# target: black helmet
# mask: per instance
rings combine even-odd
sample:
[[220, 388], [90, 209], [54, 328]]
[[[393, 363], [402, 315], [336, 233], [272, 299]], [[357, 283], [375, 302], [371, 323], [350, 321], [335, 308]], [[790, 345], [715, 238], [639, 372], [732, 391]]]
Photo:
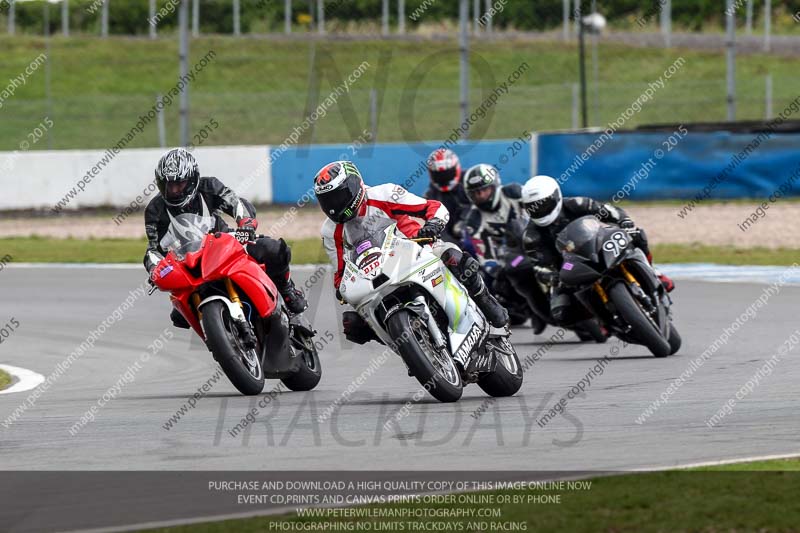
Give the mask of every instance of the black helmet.
[[343, 223], [356, 217], [366, 197], [366, 193], [362, 177], [359, 171], [353, 163], [348, 161], [336, 161], [326, 165], [319, 170], [314, 179], [314, 192], [322, 210], [328, 218], [337, 223]]
[[491, 165], [485, 164], [479, 164], [469, 168], [465, 174], [464, 181], [464, 189], [472, 204], [482, 210], [489, 211], [495, 211], [499, 207], [501, 182], [499, 173], [496, 168]]
[[173, 207], [183, 207], [190, 203], [197, 193], [200, 175], [197, 162], [190, 152], [183, 148], [175, 148], [165, 153], [158, 162], [155, 172], [156, 184], [166, 204]]

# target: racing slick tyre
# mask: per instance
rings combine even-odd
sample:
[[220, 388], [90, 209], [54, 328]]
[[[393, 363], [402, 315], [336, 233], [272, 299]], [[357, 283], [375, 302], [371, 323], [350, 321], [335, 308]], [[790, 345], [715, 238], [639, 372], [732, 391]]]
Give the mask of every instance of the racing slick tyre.
[[242, 344], [239, 334], [226, 304], [219, 300], [213, 300], [202, 306], [202, 323], [206, 338], [206, 344], [232, 384], [244, 395], [256, 395], [262, 392], [265, 380], [261, 362], [255, 350], [247, 350]]
[[391, 336], [395, 341], [397, 350], [412, 374], [427, 391], [435, 398], [441, 402], [456, 402], [463, 394], [463, 384], [460, 372], [448, 351], [440, 352], [434, 345], [427, 324], [416, 315], [407, 310], [403, 309], [398, 311], [390, 317], [387, 323], [387, 328]]
[[656, 325], [632, 295], [626, 283], [620, 282], [610, 286], [609, 297], [626, 323], [632, 327], [632, 336], [637, 339], [657, 357], [667, 357], [671, 351], [670, 343], [661, 334]]
[[672, 355], [678, 352], [680, 348], [682, 343], [682, 339], [675, 326], [671, 321], [670, 326], [670, 332], [669, 339], [670, 351], [669, 355]]
[[321, 379], [322, 373], [318, 352], [314, 344], [313, 338], [301, 333], [297, 333], [292, 340], [295, 346], [295, 350], [298, 354], [297, 356], [301, 358], [300, 367], [294, 374], [281, 380], [291, 391], [309, 391], [315, 388]]
[[507, 338], [498, 338], [487, 341], [494, 353], [496, 361], [495, 370], [480, 377], [477, 383], [482, 390], [493, 397], [504, 397], [511, 396], [520, 390], [523, 382], [523, 372], [517, 354]]

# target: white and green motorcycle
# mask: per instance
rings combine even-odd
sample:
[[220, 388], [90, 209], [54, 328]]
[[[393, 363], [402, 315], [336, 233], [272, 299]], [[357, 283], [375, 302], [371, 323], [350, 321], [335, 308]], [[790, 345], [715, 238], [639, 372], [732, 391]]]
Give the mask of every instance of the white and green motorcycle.
[[421, 239], [408, 239], [398, 231], [396, 224], [386, 218], [370, 223], [367, 216], [346, 223], [347, 240], [354, 245], [345, 249], [345, 266], [339, 290], [343, 298], [367, 321], [379, 338], [401, 356], [409, 371], [432, 396], [442, 402], [453, 402], [461, 398], [465, 384], [476, 383], [488, 394], [495, 397], [511, 396], [519, 390], [523, 381], [523, 372], [517, 355], [509, 340], [508, 328], [493, 328], [459, 281]]

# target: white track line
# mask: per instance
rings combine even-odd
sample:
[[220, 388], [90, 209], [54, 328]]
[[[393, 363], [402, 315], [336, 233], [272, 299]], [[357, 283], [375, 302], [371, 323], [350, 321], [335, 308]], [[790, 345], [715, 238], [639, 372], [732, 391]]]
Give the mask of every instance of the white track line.
[[683, 464], [652, 468], [633, 469], [631, 472], [654, 472], [681, 469], [689, 469], [713, 466], [720, 466], [743, 463], [762, 461], [797, 458], [800, 457], [800, 451], [794, 453], [773, 455], [753, 456], [739, 458]]
[[3, 390], [0, 390], [0, 394], [5, 394], [28, 391], [34, 388], [46, 380], [42, 375], [27, 369], [8, 365], [0, 364], [0, 369], [1, 369], [7, 372], [17, 379], [17, 382], [11, 386]]

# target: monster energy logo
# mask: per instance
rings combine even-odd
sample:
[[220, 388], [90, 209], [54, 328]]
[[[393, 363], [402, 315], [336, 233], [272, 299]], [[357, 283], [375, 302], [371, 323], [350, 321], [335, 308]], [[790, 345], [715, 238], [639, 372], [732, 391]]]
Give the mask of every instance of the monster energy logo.
[[358, 170], [355, 166], [355, 165], [350, 162], [344, 162], [342, 166], [346, 172], [347, 173], [351, 173], [360, 176], [360, 174]]

